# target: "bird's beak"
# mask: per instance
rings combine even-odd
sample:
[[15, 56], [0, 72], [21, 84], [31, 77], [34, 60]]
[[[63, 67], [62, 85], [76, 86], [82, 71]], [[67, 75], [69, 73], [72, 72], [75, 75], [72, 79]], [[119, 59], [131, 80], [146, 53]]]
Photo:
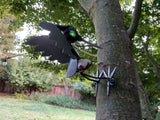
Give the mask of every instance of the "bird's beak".
[[96, 44], [91, 43], [87, 41], [82, 38], [81, 39], [80, 41], [82, 41], [88, 44], [90, 44], [90, 45], [95, 47], [98, 48], [103, 49], [101, 47], [96, 45]]

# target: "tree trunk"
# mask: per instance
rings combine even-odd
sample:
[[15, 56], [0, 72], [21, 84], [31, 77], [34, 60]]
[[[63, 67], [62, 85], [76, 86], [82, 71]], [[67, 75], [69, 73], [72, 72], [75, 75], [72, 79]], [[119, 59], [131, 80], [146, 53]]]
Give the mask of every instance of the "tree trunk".
[[98, 49], [98, 67], [99, 71], [104, 69], [107, 73], [107, 66], [110, 65], [112, 70], [116, 65], [117, 69], [115, 74], [116, 82], [116, 86], [110, 88], [110, 94], [111, 95], [107, 96], [107, 83], [105, 79], [101, 79], [98, 85], [98, 91], [96, 101], [96, 120], [141, 120], [140, 104], [136, 79], [136, 74], [137, 74], [134, 62], [131, 42], [125, 26], [123, 17], [118, 0], [83, 0], [79, 0], [81, 4], [87, 11], [94, 24], [96, 32], [96, 36], [98, 43], [103, 49]]

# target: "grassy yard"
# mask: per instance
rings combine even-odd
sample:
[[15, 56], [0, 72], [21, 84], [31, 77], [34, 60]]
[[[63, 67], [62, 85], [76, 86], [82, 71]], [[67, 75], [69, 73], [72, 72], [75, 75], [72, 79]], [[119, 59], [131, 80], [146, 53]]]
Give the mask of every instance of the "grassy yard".
[[20, 100], [9, 98], [4, 97], [0, 97], [0, 120], [94, 120], [95, 118], [95, 112], [86, 111], [82, 110], [72, 109], [56, 106], [45, 104], [40, 102], [24, 100]]

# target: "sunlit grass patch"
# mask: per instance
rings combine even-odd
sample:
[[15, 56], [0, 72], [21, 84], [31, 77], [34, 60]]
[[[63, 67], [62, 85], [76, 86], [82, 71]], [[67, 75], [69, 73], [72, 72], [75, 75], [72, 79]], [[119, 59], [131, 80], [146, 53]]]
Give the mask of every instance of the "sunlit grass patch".
[[4, 98], [0, 97], [0, 116], [1, 120], [94, 120], [95, 118], [95, 112], [86, 111], [73, 109], [65, 108], [57, 106], [49, 105], [40, 102], [34, 101], [24, 100], [20, 100], [8, 98]]

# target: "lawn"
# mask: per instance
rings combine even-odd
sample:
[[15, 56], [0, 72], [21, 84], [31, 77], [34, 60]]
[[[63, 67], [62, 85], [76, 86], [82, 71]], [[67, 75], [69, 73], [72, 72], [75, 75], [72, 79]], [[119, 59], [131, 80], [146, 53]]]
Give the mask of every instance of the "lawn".
[[34, 101], [24, 100], [19, 100], [11, 98], [4, 97], [0, 97], [0, 120], [94, 120], [95, 118], [95, 112], [86, 111], [82, 110], [72, 109], [56, 106], [50, 105], [43, 103]]

